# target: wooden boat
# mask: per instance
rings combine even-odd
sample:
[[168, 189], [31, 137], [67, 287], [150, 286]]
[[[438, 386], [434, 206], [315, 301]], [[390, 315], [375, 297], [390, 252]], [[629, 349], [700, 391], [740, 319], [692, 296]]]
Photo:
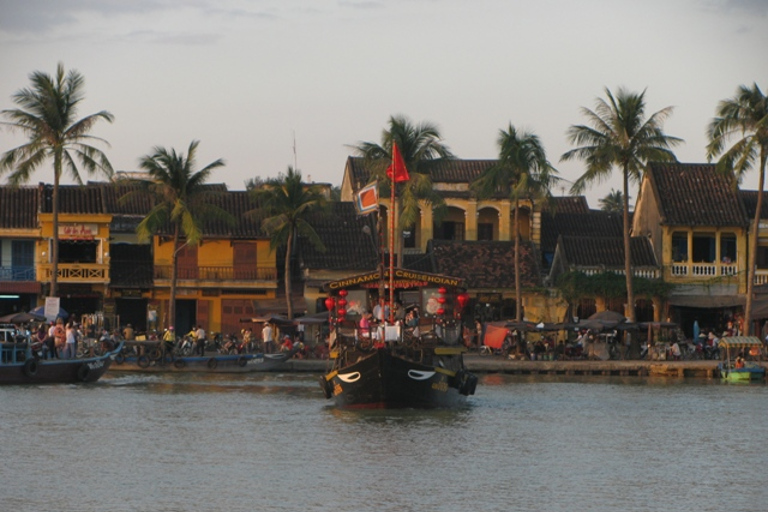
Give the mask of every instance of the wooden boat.
[[[440, 307], [440, 315], [436, 312], [414, 332], [397, 325], [387, 325], [378, 336], [364, 336], [347, 321], [339, 319], [340, 310], [336, 309], [333, 336], [335, 340], [331, 354], [332, 368], [319, 379], [326, 398], [335, 400], [336, 405], [342, 408], [434, 408], [451, 407], [463, 402], [465, 397], [474, 394], [478, 378], [465, 368], [463, 358], [466, 348], [460, 344], [462, 331], [461, 322], [455, 323], [455, 316], [449, 315]], [[448, 295], [448, 284], [459, 285], [459, 280], [438, 275], [394, 269], [398, 276], [397, 289], [434, 286], [434, 295]], [[328, 303], [341, 303], [342, 309], [346, 302], [340, 287], [353, 283], [366, 283], [379, 277], [370, 275], [362, 275], [327, 284], [330, 290], [339, 290], [339, 300], [331, 298]]]
[[115, 371], [162, 372], [199, 372], [222, 373], [239, 373], [279, 371], [286, 367], [286, 363], [295, 354], [283, 352], [284, 353], [229, 355], [219, 354], [208, 356], [194, 356], [172, 357], [167, 355], [165, 360], [161, 359], [150, 359], [148, 355], [137, 356], [128, 356], [120, 353], [111, 369]]
[[30, 342], [0, 344], [0, 384], [47, 384], [80, 383], [94, 382], [100, 379], [109, 368], [114, 358], [122, 349], [122, 345], [118, 346], [115, 350], [98, 356], [76, 359], [41, 359], [33, 351]]
[[[717, 366], [722, 380], [738, 382], [765, 379], [766, 368], [755, 361], [762, 361], [763, 342], [757, 337], [749, 336], [722, 337], [719, 342], [719, 348], [726, 358]], [[744, 360], [748, 355], [751, 360]]]

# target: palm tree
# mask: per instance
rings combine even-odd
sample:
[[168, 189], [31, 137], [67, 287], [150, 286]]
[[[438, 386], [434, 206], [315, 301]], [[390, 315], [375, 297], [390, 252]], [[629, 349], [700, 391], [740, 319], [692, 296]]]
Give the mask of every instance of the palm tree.
[[[444, 204], [443, 197], [434, 190], [431, 178], [423, 163], [441, 158], [453, 158], [453, 154], [443, 142], [438, 128], [432, 123], [423, 123], [415, 125], [404, 116], [391, 116], [388, 121], [389, 128], [382, 131], [381, 144], [370, 142], [364, 142], [352, 148], [365, 159], [365, 165], [369, 168], [380, 184], [382, 196], [389, 194], [390, 181], [386, 176], [386, 170], [392, 161], [392, 142], [397, 144], [410, 175], [410, 180], [400, 183], [397, 195], [401, 207], [399, 213], [400, 217], [399, 226], [400, 230], [415, 225], [420, 219], [419, 200], [424, 201], [439, 210]], [[391, 204], [390, 215], [395, 215], [398, 206]], [[399, 246], [402, 237], [396, 237]], [[400, 253], [400, 248], [396, 247], [395, 252]]]
[[640, 182], [648, 161], [678, 161], [670, 148], [680, 144], [683, 140], [663, 133], [663, 123], [673, 111], [673, 107], [667, 107], [656, 112], [646, 119], [645, 90], [641, 93], [633, 93], [620, 88], [616, 96], [606, 87], [607, 100], [597, 98], [595, 111], [582, 107], [582, 113], [588, 118], [588, 125], [572, 125], [567, 132], [569, 141], [578, 147], [563, 154], [560, 161], [567, 161], [576, 158], [583, 160], [587, 167], [585, 173], [579, 177], [572, 187], [572, 193], [582, 193], [588, 183], [600, 182], [608, 178], [615, 167], [621, 169], [623, 184], [623, 226], [628, 315], [630, 321], [636, 321], [631, 266], [629, 212], [629, 181]]
[[624, 204], [623, 193], [619, 190], [611, 189], [611, 192], [601, 199], [599, 201], [602, 211], [613, 213], [620, 213], [624, 211]]
[[538, 137], [531, 132], [519, 131], [510, 123], [507, 131], [501, 130], [497, 141], [499, 148], [499, 162], [485, 170], [472, 184], [472, 188], [480, 198], [486, 198], [498, 193], [506, 194], [514, 203], [515, 248], [514, 263], [516, 303], [516, 322], [522, 322], [522, 292], [520, 270], [520, 235], [519, 222], [520, 200], [524, 198], [547, 200], [551, 199], [551, 189], [557, 181], [557, 172], [547, 159], [545, 150]]
[[13, 130], [18, 130], [28, 137], [28, 142], [6, 152], [0, 160], [0, 174], [10, 170], [9, 183], [15, 187], [29, 181], [33, 172], [48, 158], [53, 159], [54, 179], [52, 206], [53, 238], [50, 251], [52, 268], [49, 294], [52, 298], [57, 295], [59, 239], [58, 226], [59, 207], [58, 203], [59, 187], [62, 172], [66, 171], [75, 182], [82, 184], [78, 163], [90, 175], [98, 171], [109, 177], [114, 173], [107, 157], [100, 149], [88, 144], [92, 141], [98, 141], [108, 145], [104, 140], [88, 134], [97, 121], [104, 120], [111, 123], [114, 118], [108, 111], [101, 111], [77, 120], [77, 109], [84, 97], [84, 78], [78, 71], [72, 70], [65, 74], [63, 64], [59, 63], [54, 77], [39, 71], [33, 72], [30, 76], [31, 87], [19, 90], [13, 96], [13, 101], [20, 108], [3, 110], [0, 114], [8, 121], [1, 123]]
[[[173, 232], [173, 246], [168, 321], [168, 326], [175, 325], [175, 304], [177, 280], [177, 254], [184, 246], [196, 244], [203, 238], [203, 219], [218, 218], [230, 223], [234, 220], [230, 214], [212, 202], [222, 193], [206, 186], [206, 182], [216, 168], [224, 166], [224, 160], [218, 159], [198, 171], [194, 171], [196, 151], [200, 141], [191, 141], [186, 155], [160, 147], [153, 148], [152, 154], [141, 157], [139, 167], [149, 173], [150, 181], [141, 183], [139, 188], [123, 196], [122, 200], [127, 200], [132, 194], [149, 192], [154, 199], [154, 206], [137, 227], [137, 234], [141, 243], [151, 239], [153, 235], [168, 228], [169, 224]], [[183, 235], [184, 244], [179, 245]]]
[[[739, 86], [734, 97], [719, 102], [716, 112], [716, 117], [711, 122], [708, 128], [709, 143], [707, 147], [707, 155], [709, 162], [722, 153], [715, 167], [722, 172], [735, 173], [740, 183], [745, 173], [757, 162], [759, 178], [757, 205], [752, 227], [747, 276], [747, 293], [745, 309], [745, 329], [748, 336], [751, 331], [751, 318], [754, 282], [756, 269], [755, 264], [758, 241], [759, 224], [762, 207], [766, 165], [768, 157], [768, 98], [755, 83], [751, 88], [744, 85]], [[726, 151], [727, 143], [734, 138], [738, 140]]]
[[289, 166], [286, 175], [280, 174], [277, 178], [269, 179], [257, 188], [252, 189], [251, 193], [259, 205], [259, 209], [248, 213], [252, 215], [258, 214], [267, 215], [261, 224], [270, 237], [270, 245], [273, 250], [286, 246], [284, 274], [286, 301], [288, 318], [293, 318], [293, 309], [291, 297], [291, 264], [296, 236], [304, 236], [318, 251], [326, 251], [325, 246], [309, 221], [326, 207], [327, 200], [320, 185], [303, 184], [301, 172]]

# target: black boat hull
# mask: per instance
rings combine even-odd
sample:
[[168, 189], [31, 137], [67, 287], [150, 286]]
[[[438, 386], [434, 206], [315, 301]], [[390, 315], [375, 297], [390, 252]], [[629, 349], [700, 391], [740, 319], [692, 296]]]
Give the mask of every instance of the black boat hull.
[[323, 377], [321, 383], [328, 398], [333, 397], [338, 407], [345, 408], [445, 408], [454, 407], [463, 403], [466, 396], [474, 393], [476, 378], [464, 371], [460, 354], [437, 355], [433, 364], [424, 364], [384, 348], [379, 348], [363, 354], [353, 363], [341, 367]]
[[14, 348], [3, 347], [3, 358], [0, 362], [0, 385], [47, 384], [63, 384], [95, 382], [100, 379], [109, 368], [118, 350], [96, 357], [77, 359], [59, 359], [45, 360], [37, 359], [28, 355], [23, 359], [19, 357], [13, 357]]

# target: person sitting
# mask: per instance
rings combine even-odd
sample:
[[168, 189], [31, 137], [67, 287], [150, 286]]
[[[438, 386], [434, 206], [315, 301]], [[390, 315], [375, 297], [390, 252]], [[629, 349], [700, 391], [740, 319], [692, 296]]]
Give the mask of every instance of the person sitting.
[[280, 351], [283, 352], [289, 352], [293, 350], [294, 346], [294, 345], [290, 337], [286, 335], [283, 340], [283, 342], [280, 347]]
[[744, 359], [740, 356], [736, 358], [735, 364], [735, 368], [737, 369], [741, 369], [745, 367], [745, 363]]
[[372, 320], [372, 313], [368, 312], [364, 312], [360, 320], [358, 325], [359, 329], [359, 336], [362, 338], [371, 338], [372, 328], [371, 322]]
[[681, 355], [681, 351], [678, 343], [675, 341], [670, 347], [670, 353], [671, 357], [675, 360], [680, 360]]
[[174, 328], [174, 326], [169, 326], [169, 328], [164, 332], [163, 336], [164, 350], [168, 353], [172, 353], [176, 342], [176, 338]]

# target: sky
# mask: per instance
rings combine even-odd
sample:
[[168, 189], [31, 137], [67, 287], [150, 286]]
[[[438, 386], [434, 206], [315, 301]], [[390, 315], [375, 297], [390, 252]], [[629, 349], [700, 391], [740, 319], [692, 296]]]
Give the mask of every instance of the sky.
[[[78, 112], [79, 118], [105, 109], [115, 116], [114, 123], [98, 123], [91, 133], [110, 142], [103, 147], [115, 170], [137, 171], [139, 159], [158, 146], [185, 152], [192, 140], [198, 140], [197, 169], [221, 157], [226, 163], [210, 180], [240, 191], [250, 177], [273, 178], [295, 164], [306, 180], [340, 185], [346, 160], [361, 141], [379, 142], [390, 115], [404, 115], [414, 123], [433, 122], [457, 158], [492, 159], [498, 157], [497, 134], [511, 125], [537, 133], [561, 177], [572, 182], [585, 171], [581, 161], [560, 162], [560, 155], [572, 148], [565, 135], [569, 126], [586, 122], [580, 109], [593, 107], [606, 88], [645, 92], [648, 114], [672, 105], [675, 111], [663, 126], [666, 133], [686, 140], [675, 152], [681, 162], [705, 163], [706, 129], [720, 100], [733, 97], [738, 86], [755, 84], [768, 91], [768, 0], [131, 0], [0, 0], [0, 109], [15, 108], [11, 95], [29, 85], [29, 73], [39, 70], [53, 75], [59, 62], [85, 77], [85, 98]], [[621, 189], [621, 176], [619, 172], [585, 192], [591, 208], [612, 189]], [[0, 153], [25, 142], [20, 135], [0, 130]], [[51, 163], [37, 169], [30, 183], [53, 182]], [[743, 182], [744, 188], [758, 188], [756, 171]], [[554, 194], [568, 193], [567, 181]]]

